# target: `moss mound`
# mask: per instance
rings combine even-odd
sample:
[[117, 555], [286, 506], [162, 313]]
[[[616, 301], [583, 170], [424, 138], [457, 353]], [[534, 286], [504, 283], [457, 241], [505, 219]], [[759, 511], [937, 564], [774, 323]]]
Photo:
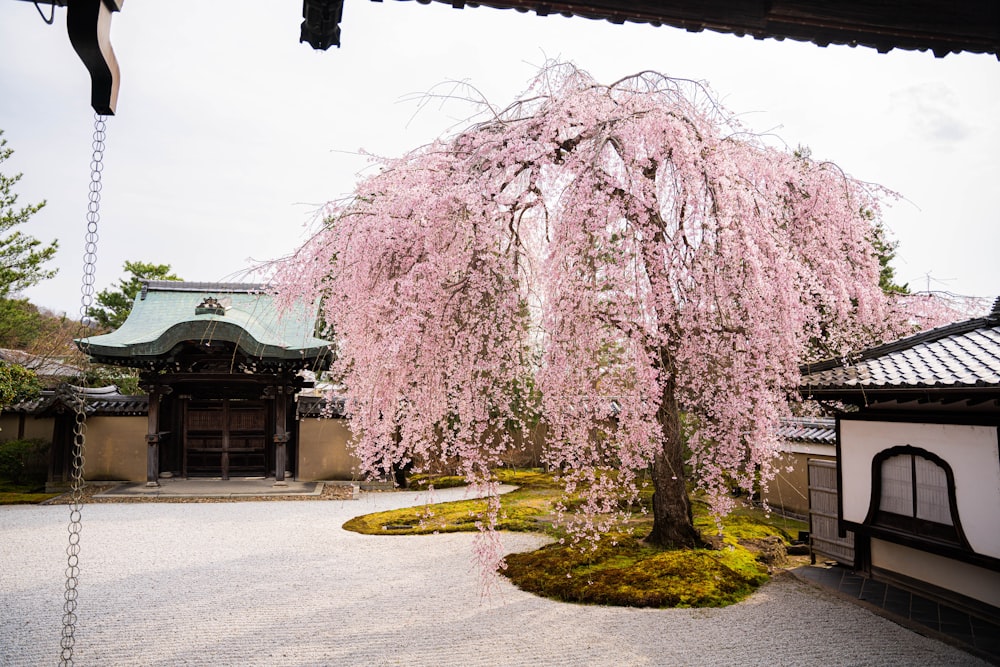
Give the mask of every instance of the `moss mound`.
[[505, 575], [519, 588], [540, 595], [569, 602], [639, 607], [716, 607], [735, 603], [745, 598], [768, 579], [766, 569], [757, 562], [751, 553], [739, 547], [717, 551], [699, 549], [666, 551], [643, 545], [627, 536], [616, 543], [608, 538], [594, 548], [552, 544], [530, 553], [508, 555]]
[[[646, 535], [653, 524], [650, 515], [642, 515], [630, 522], [631, 534], [610, 535], [596, 545], [552, 544], [530, 553], [508, 555], [506, 571], [501, 572], [520, 588], [539, 595], [569, 602], [640, 607], [712, 607], [729, 605], [744, 599], [768, 579], [767, 567], [760, 562], [763, 553], [742, 547], [741, 542], [751, 546], [776, 536], [787, 543], [796, 531], [804, 529], [804, 524], [779, 517], [771, 517], [750, 506], [739, 508], [723, 520], [724, 536], [712, 540], [720, 549], [666, 550], [641, 543], [634, 535]], [[486, 503], [481, 500], [468, 500], [371, 514], [351, 519], [343, 528], [372, 535], [421, 534], [475, 530]], [[498, 470], [499, 481], [519, 486], [517, 490], [501, 497], [502, 514], [498, 525], [501, 530], [543, 532], [556, 538], [566, 537], [551, 525], [553, 503], [562, 495], [562, 485], [549, 474], [536, 470], [522, 471]], [[693, 497], [694, 526], [705, 535], [714, 535], [718, 529], [703, 500]]]

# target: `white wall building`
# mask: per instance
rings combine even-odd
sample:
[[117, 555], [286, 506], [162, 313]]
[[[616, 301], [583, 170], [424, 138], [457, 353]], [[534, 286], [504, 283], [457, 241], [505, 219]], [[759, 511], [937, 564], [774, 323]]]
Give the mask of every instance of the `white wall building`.
[[863, 352], [855, 363], [829, 361], [806, 368], [803, 392], [807, 398], [844, 401], [860, 408], [837, 418], [838, 521], [841, 532], [853, 532], [855, 540], [855, 570], [994, 618], [1000, 616], [1000, 362], [1000, 298], [988, 316], [938, 328]]

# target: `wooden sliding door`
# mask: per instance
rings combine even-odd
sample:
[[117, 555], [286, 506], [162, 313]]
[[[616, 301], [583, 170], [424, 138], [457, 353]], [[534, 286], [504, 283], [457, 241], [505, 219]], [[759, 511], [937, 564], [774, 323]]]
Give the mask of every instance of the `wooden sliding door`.
[[266, 476], [268, 453], [267, 413], [265, 401], [259, 400], [231, 399], [192, 400], [186, 402], [184, 417], [184, 467], [186, 476], [220, 476], [227, 480], [231, 475], [242, 476]]

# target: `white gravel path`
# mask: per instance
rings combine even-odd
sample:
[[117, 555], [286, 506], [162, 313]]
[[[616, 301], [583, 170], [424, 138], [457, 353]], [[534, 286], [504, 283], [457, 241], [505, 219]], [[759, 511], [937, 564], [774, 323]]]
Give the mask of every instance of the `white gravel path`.
[[[544, 665], [986, 665], [967, 653], [912, 632], [855, 605], [787, 576], [772, 581], [747, 601], [724, 609], [650, 610], [569, 605], [539, 598], [502, 583], [500, 593], [481, 601], [477, 574], [471, 567], [471, 534], [398, 537], [363, 536], [341, 530], [343, 521], [360, 514], [423, 502], [413, 493], [373, 493], [354, 501], [88, 505], [84, 508], [79, 613], [75, 659], [76, 665], [453, 665], [457, 666]], [[0, 506], [0, 666], [52, 665], [58, 662], [68, 508], [64, 506]], [[511, 552], [533, 549], [544, 541], [540, 536], [507, 534], [503, 540]], [[460, 490], [438, 491], [437, 500], [452, 499]]]

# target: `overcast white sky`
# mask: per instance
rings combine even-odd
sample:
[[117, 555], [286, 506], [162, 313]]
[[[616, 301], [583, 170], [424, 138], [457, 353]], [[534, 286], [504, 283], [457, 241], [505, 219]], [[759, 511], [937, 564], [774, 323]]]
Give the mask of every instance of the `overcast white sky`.
[[[545, 58], [568, 59], [606, 83], [643, 69], [707, 81], [752, 130], [774, 132], [790, 146], [809, 145], [815, 158], [834, 160], [857, 178], [883, 184], [906, 197], [886, 213], [889, 230], [900, 243], [896, 273], [913, 287], [993, 298], [1000, 293], [998, 194], [1000, 190], [1000, 64], [994, 56], [961, 54], [938, 59], [929, 53], [829, 47], [639, 25], [618, 26], [580, 18], [544, 17], [486, 8], [455, 9], [436, 3], [345, 1], [341, 48], [320, 52], [298, 42], [301, 8], [299, 0], [130, 1], [114, 19], [110, 34], [123, 73], [117, 115], [109, 119], [97, 275], [98, 290], [115, 284], [127, 259], [169, 264], [185, 280], [235, 280], [255, 262], [285, 256], [303, 242], [315, 210], [325, 201], [349, 193], [366, 162], [357, 149], [393, 156], [425, 143], [452, 125], [461, 109], [435, 106], [419, 110], [412, 97], [450, 79], [470, 82], [501, 107], [521, 92]], [[43, 240], [59, 238], [58, 276], [25, 293], [37, 305], [78, 314], [93, 113], [89, 106], [89, 76], [67, 41], [64, 9], [56, 10], [56, 25], [45, 26], [31, 2], [0, 0], [0, 128], [15, 154], [1, 169], [25, 174], [17, 187], [22, 205], [45, 199], [49, 204], [23, 230]]]

